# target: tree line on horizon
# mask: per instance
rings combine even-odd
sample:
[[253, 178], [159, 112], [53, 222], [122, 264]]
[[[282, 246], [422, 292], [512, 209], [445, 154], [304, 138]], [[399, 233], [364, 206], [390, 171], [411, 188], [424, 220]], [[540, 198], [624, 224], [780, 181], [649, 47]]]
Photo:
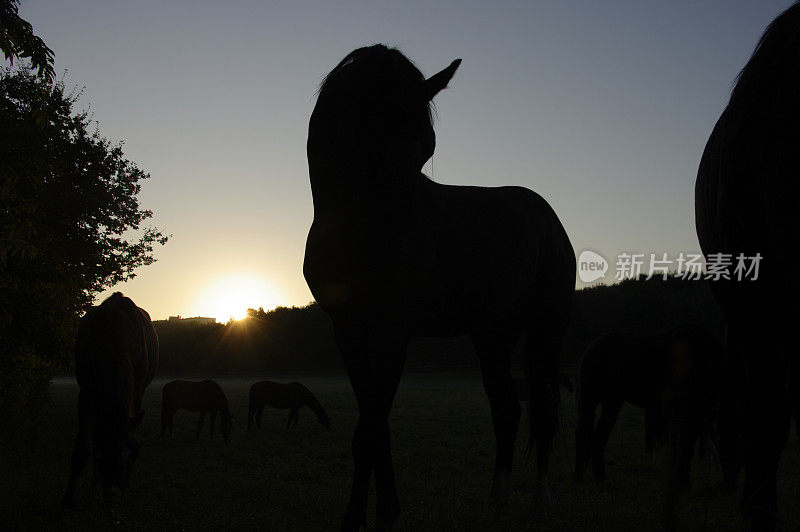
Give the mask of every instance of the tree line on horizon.
[[[316, 303], [301, 307], [279, 307], [271, 311], [248, 309], [246, 319], [226, 323], [204, 324], [164, 320], [154, 322], [159, 338], [161, 357], [159, 373], [163, 375], [273, 373], [332, 373], [344, 371], [328, 317]], [[724, 330], [722, 316], [712, 296], [707, 282], [686, 280], [671, 275], [666, 281], [659, 278], [627, 280], [617, 284], [584, 288], [575, 292], [572, 317], [565, 342], [562, 358], [563, 366], [574, 366], [588, 343], [604, 333], [616, 330], [645, 331], [662, 331], [684, 323], [694, 323], [704, 326], [722, 340]], [[421, 338], [413, 340], [409, 347], [406, 368], [413, 369], [478, 368], [478, 361], [468, 337], [451, 338]], [[518, 351], [515, 366], [522, 367], [522, 357]]]

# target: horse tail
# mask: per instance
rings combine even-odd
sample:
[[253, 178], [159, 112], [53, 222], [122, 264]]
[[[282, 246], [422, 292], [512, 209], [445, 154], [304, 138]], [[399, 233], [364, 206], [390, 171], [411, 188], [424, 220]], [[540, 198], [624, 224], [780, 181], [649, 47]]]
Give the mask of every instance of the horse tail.
[[552, 319], [546, 322], [540, 321], [526, 332], [525, 358], [526, 406], [529, 423], [529, 437], [523, 457], [523, 463], [528, 461], [535, 446], [537, 451], [537, 468], [544, 468], [546, 473], [546, 464], [554, 439], [559, 422], [560, 392], [560, 353], [567, 320], [558, 319], [554, 323]]

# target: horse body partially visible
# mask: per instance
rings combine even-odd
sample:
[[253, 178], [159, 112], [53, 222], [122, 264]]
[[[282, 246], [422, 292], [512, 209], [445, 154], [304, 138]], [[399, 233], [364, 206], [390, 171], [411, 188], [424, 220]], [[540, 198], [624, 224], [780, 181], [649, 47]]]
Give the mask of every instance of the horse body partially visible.
[[[576, 456], [575, 479], [580, 480], [590, 461], [596, 478], [605, 479], [604, 454], [609, 435], [622, 405], [627, 402], [646, 410], [645, 437], [647, 449], [652, 450], [656, 440], [664, 429], [672, 429], [673, 443], [679, 447], [672, 449], [676, 459], [675, 470], [670, 472], [678, 483], [688, 483], [689, 468], [695, 442], [711, 431], [719, 402], [721, 369], [723, 364], [722, 345], [710, 332], [696, 325], [684, 325], [664, 333], [634, 332], [615, 332], [604, 335], [591, 343], [582, 356], [578, 368], [577, 399], [579, 417], [576, 432]], [[603, 405], [599, 421], [595, 424], [595, 412], [598, 405]]]
[[167, 383], [162, 387], [161, 435], [163, 435], [167, 428], [172, 435], [173, 423], [173, 418], [178, 409], [182, 409], [192, 412], [198, 412], [199, 416], [196, 437], [199, 437], [206, 414], [210, 414], [210, 437], [213, 437], [217, 412], [221, 416], [220, 429], [226, 444], [230, 442], [232, 423], [232, 418], [227, 399], [219, 384], [212, 380], [197, 381], [174, 380]]
[[248, 428], [250, 430], [255, 419], [257, 428], [261, 429], [261, 420], [265, 406], [269, 405], [275, 408], [291, 410], [287, 424], [287, 430], [293, 421], [296, 427], [299, 420], [299, 410], [306, 405], [316, 413], [318, 423], [328, 430], [331, 426], [328, 416], [318, 400], [304, 385], [298, 382], [286, 383], [280, 383], [269, 381], [262, 381], [252, 385], [249, 391]]
[[112, 486], [125, 485], [129, 480], [133, 464], [139, 453], [139, 444], [132, 434], [143, 418], [144, 412], [141, 407], [143, 393], [155, 375], [159, 359], [157, 334], [146, 311], [136, 306], [131, 300], [116, 292], [96, 307], [91, 308], [80, 321], [75, 348], [75, 372], [80, 389], [78, 403], [79, 427], [72, 454], [70, 477], [64, 499], [64, 505], [73, 505], [75, 487], [78, 477], [88, 461], [90, 438], [94, 457], [94, 468], [107, 495]]
[[575, 258], [569, 239], [553, 209], [538, 194], [520, 187], [493, 188], [443, 185], [432, 181], [420, 171], [435, 150], [435, 137], [429, 116], [429, 102], [449, 81], [461, 61], [427, 79], [398, 51], [379, 45], [354, 50], [325, 78], [310, 123], [307, 149], [315, 215], [307, 240], [303, 273], [316, 300], [332, 319], [335, 336], [359, 406], [360, 417], [353, 437], [354, 481], [342, 527], [349, 530], [364, 525], [370, 478], [374, 471], [379, 526], [392, 525], [399, 511], [390, 447], [388, 417], [402, 372], [408, 342], [412, 337], [470, 335], [478, 353], [498, 444], [491, 500], [500, 508], [508, 502], [510, 471], [520, 411], [510, 372], [511, 355], [518, 340], [525, 333], [528, 387], [531, 407], [531, 441], [537, 443], [538, 483], [541, 502], [548, 505], [547, 460], [555, 431], [559, 401], [558, 379], [560, 346], [569, 317], [575, 280]]
[[726, 349], [731, 383], [720, 416], [720, 453], [728, 486], [733, 487], [739, 468], [745, 465], [746, 479], [742, 502], [746, 527], [757, 529], [773, 529], [777, 515], [777, 467], [789, 433], [789, 384], [800, 382], [800, 362], [793, 333], [800, 313], [800, 220], [796, 213], [800, 187], [800, 98], [800, 3], [793, 4], [770, 24], [739, 76], [727, 106], [717, 122], [705, 148], [696, 180], [695, 214], [698, 239], [708, 261], [713, 254], [726, 253], [736, 265], [737, 256], [761, 256], [757, 278], [712, 281], [711, 288], [727, 322]]

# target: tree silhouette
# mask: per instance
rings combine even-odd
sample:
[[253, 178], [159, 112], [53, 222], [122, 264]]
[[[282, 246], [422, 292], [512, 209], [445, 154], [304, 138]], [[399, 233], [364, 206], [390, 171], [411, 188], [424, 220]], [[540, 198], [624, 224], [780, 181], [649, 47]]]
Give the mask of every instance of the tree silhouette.
[[141, 209], [137, 197], [142, 181], [149, 176], [124, 157], [121, 144], [112, 144], [99, 133], [86, 112], [72, 112], [80, 94], [65, 94], [63, 83], [51, 84], [24, 68], [0, 70], [0, 235], [0, 364], [0, 412], [24, 398], [36, 384], [46, 380], [54, 369], [70, 364], [76, 319], [104, 288], [133, 277], [137, 268], [154, 262], [153, 247], [168, 240], [159, 230], [141, 225], [153, 214], [148, 210]]
[[13, 64], [15, 58], [26, 58], [30, 60], [33, 68], [37, 70], [38, 76], [48, 84], [52, 83], [54, 78], [54, 52], [46, 46], [42, 39], [34, 34], [32, 25], [20, 17], [18, 13], [19, 7], [19, 0], [0, 0], [0, 49], [7, 60]]

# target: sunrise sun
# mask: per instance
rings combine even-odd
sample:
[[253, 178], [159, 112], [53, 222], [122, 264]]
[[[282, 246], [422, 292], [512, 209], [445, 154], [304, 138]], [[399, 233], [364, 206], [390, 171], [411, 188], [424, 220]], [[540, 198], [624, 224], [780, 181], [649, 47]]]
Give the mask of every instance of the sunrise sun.
[[226, 322], [230, 319], [240, 320], [246, 317], [247, 308], [257, 308], [262, 307], [267, 310], [275, 307], [280, 301], [278, 292], [264, 279], [256, 275], [250, 274], [237, 273], [222, 277], [209, 284], [205, 290], [198, 299], [197, 307], [199, 315], [213, 317], [220, 322]]

